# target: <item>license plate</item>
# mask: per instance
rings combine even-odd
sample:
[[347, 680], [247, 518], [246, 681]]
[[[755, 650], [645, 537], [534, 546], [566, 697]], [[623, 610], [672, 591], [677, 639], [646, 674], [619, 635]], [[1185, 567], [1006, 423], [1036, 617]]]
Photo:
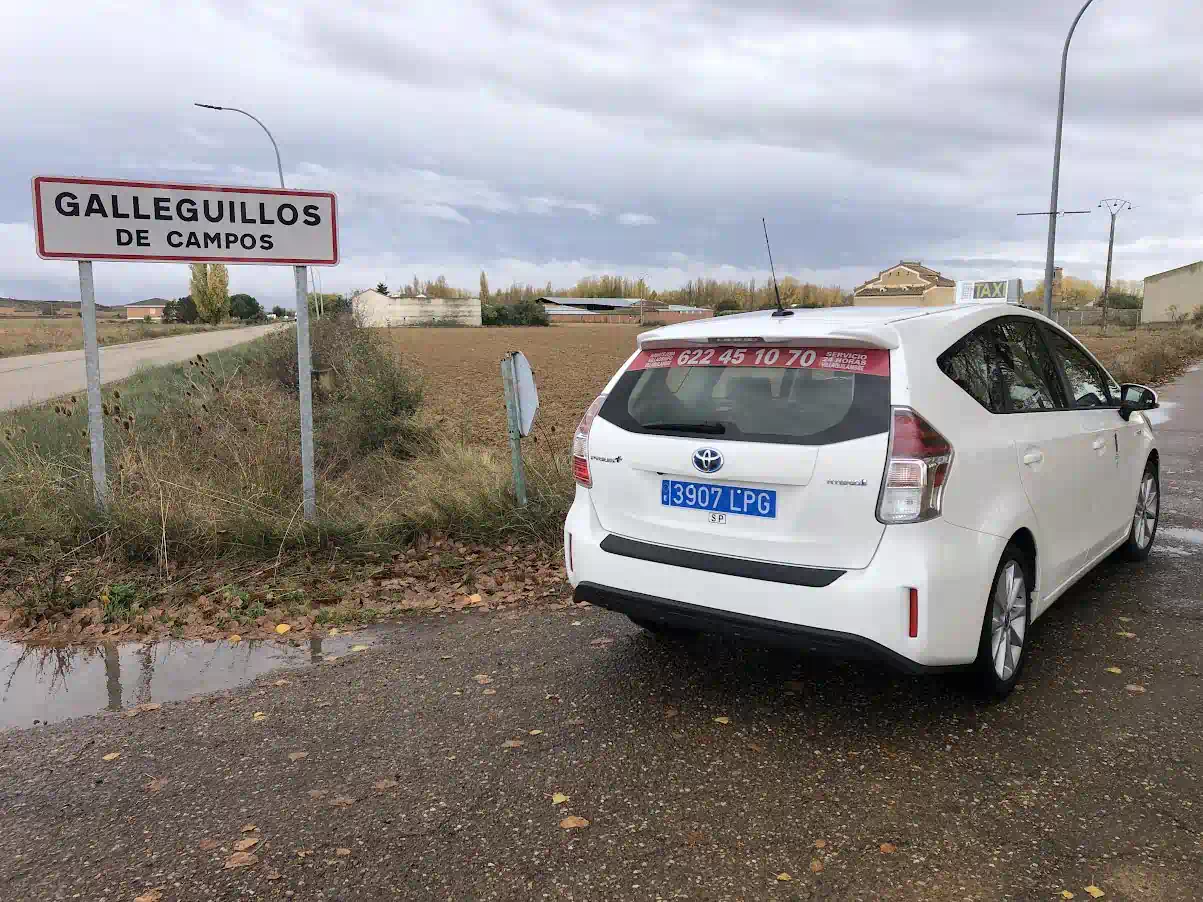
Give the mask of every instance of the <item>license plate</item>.
[[768, 518], [776, 518], [776, 491], [665, 479], [661, 488], [661, 504], [667, 506], [710, 511], [719, 513]]

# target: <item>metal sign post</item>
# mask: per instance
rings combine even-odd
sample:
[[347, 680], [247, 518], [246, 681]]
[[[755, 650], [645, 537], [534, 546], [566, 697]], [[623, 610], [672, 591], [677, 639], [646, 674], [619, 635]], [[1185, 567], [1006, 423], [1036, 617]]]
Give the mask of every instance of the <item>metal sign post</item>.
[[37, 254], [45, 260], [78, 260], [88, 393], [90, 449], [96, 503], [103, 507], [108, 499], [92, 260], [291, 265], [294, 270], [297, 305], [297, 338], [304, 514], [309, 523], [316, 520], [310, 339], [306, 279], [308, 265], [336, 265], [339, 259], [336, 196], [330, 192], [129, 181], [120, 180], [38, 176], [32, 180]]
[[94, 286], [91, 261], [80, 260], [78, 264], [80, 284], [81, 316], [83, 325], [90, 452], [95, 502], [102, 510], [107, 504], [107, 477], [103, 428], [103, 418]]
[[519, 406], [514, 364], [515, 352], [511, 352], [501, 360], [501, 371], [507, 414], [507, 429], [511, 452], [515, 495], [520, 506], [525, 507], [528, 502], [526, 491], [525, 476], [521, 448], [521, 436]]
[[303, 479], [303, 500], [304, 516], [307, 522], [314, 523], [317, 519], [314, 467], [314, 452], [311, 359], [306, 272], [306, 266], [294, 266], [297, 310], [297, 341], [302, 473]]

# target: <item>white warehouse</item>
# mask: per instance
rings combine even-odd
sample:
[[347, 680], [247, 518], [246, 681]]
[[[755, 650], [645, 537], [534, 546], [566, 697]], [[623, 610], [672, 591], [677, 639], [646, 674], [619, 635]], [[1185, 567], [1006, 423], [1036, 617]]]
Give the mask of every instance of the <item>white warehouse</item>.
[[462, 326], [482, 326], [481, 302], [479, 298], [451, 299], [423, 297], [390, 296], [370, 289], [356, 294], [352, 300], [354, 313], [368, 326], [375, 327], [398, 326], [414, 326], [441, 320], [452, 320]]

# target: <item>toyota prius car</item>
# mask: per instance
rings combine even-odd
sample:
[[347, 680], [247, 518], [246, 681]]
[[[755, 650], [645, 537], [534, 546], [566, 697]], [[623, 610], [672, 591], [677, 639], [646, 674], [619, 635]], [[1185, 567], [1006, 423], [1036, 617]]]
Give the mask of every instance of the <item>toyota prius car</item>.
[[1146, 558], [1156, 534], [1160, 509], [1158, 448], [1147, 412], [1158, 406], [1155, 392], [1142, 385], [1119, 385], [1074, 337], [1045, 317], [1012, 304], [960, 304], [942, 308], [846, 308], [752, 313], [667, 326], [639, 335], [637, 348], [588, 409], [575, 432], [571, 456], [577, 492], [564, 526], [565, 562], [576, 598], [615, 610], [653, 632], [713, 631], [847, 657], [879, 660], [912, 673], [973, 667], [992, 694], [1007, 694], [1021, 675], [1031, 623], [1091, 568], [1116, 550], [1132, 561]]

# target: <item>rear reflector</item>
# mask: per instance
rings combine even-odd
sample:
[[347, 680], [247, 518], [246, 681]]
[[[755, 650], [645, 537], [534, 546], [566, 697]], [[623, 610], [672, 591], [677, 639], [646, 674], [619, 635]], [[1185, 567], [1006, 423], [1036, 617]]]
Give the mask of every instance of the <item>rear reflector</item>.
[[576, 483], [586, 488], [592, 488], [592, 483], [589, 462], [589, 434], [592, 423], [605, 401], [607, 394], [603, 393], [594, 400], [583, 416], [574, 435], [572, 447], [572, 464], [573, 476]]
[[943, 492], [953, 455], [953, 449], [946, 439], [918, 414], [909, 408], [895, 407], [893, 411], [889, 453], [877, 518], [887, 524], [920, 522], [940, 516]]
[[567, 535], [567, 559], [569, 573], [571, 574], [574, 569], [573, 558], [573, 538], [570, 531]]
[[917, 588], [909, 588], [909, 625], [908, 634], [910, 638], [916, 638], [918, 635], [918, 621], [919, 617], [918, 592]]

